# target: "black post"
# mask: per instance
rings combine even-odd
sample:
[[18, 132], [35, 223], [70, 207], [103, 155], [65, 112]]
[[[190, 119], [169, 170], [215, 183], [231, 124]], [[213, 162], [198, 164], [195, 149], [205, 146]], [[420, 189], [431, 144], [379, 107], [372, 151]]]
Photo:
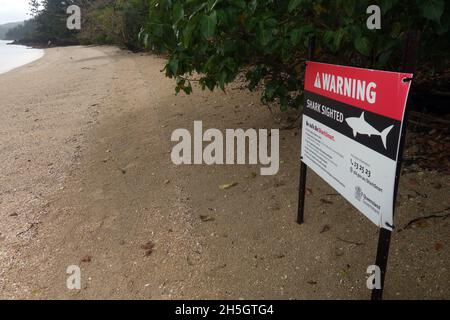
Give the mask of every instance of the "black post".
[[305, 200], [306, 186], [307, 168], [306, 163], [305, 165], [303, 161], [301, 161], [300, 172], [300, 178], [299, 195], [298, 208], [298, 212], [297, 223], [299, 224], [303, 224], [304, 222], [304, 214]]
[[374, 300], [382, 300], [382, 296], [383, 292], [385, 276], [387, 268], [387, 265], [390, 245], [391, 237], [392, 232], [389, 229], [381, 228], [379, 232], [379, 237], [377, 251], [376, 262], [376, 266], [380, 267], [381, 275], [381, 289], [373, 289], [371, 299]]
[[[297, 222], [299, 224], [304, 224], [304, 214], [305, 200], [306, 186], [307, 170], [307, 166], [302, 160], [301, 162], [300, 170], [299, 191], [298, 211]], [[308, 51], [308, 60], [311, 61], [314, 59], [315, 43], [315, 37], [309, 38]], [[302, 122], [302, 117], [301, 120]]]
[[[382, 227], [379, 232], [379, 236], [376, 260], [376, 265], [380, 268], [381, 274], [381, 289], [376, 289], [372, 290], [371, 300], [382, 300], [383, 291], [387, 266], [389, 251], [392, 232]], [[406, 35], [405, 45], [402, 68], [402, 72], [414, 73], [415, 71], [417, 56], [417, 51], [420, 37], [418, 32], [411, 32]], [[400, 178], [404, 146], [407, 128], [409, 109], [409, 103], [407, 103], [403, 123], [400, 141], [396, 174], [395, 178], [393, 210], [395, 214], [395, 207], [397, 196], [399, 180]], [[413, 79], [404, 79], [404, 81], [410, 81]]]

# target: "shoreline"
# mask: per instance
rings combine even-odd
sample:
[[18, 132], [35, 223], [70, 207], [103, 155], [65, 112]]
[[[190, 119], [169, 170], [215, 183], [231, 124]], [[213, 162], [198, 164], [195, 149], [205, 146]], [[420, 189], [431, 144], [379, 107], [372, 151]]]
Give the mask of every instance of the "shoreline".
[[2, 40], [5, 41], [12, 41], [12, 43], [8, 43], [8, 45], [20, 45], [29, 47], [37, 49], [43, 49], [59, 47], [80, 46], [81, 44], [77, 42], [62, 42], [51, 43], [49, 46], [48, 43], [36, 41], [18, 40]]
[[[14, 61], [14, 63], [10, 63], [9, 66], [7, 65], [2, 69], [0, 65], [0, 76], [10, 72], [28, 65], [41, 59], [45, 56], [45, 48], [36, 48], [28, 46], [29, 45], [10, 43], [5, 44], [6, 47], [13, 46], [19, 46], [24, 47], [27, 51], [19, 53], [19, 57], [14, 57], [19, 60], [22, 59], [22, 61]], [[0, 52], [0, 57], [2, 57], [2, 54], [8, 56], [14, 54], [9, 52], [4, 53]], [[34, 50], [33, 54], [29, 54], [28, 50]], [[9, 41], [11, 40], [0, 40], [3, 42]]]

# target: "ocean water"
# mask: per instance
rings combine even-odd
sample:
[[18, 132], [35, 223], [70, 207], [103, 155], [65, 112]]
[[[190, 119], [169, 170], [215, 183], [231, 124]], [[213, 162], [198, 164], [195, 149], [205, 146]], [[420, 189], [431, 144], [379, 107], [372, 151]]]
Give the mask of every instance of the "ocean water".
[[25, 46], [15, 45], [6, 45], [12, 41], [10, 41], [0, 40], [0, 74], [4, 73], [21, 66], [29, 63], [40, 58], [44, 55], [44, 50], [39, 49], [35, 49], [29, 48]]

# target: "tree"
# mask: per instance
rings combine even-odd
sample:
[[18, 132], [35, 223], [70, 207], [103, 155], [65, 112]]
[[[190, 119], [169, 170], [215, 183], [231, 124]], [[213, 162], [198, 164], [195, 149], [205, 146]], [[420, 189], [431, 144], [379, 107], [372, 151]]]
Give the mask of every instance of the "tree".
[[35, 18], [37, 25], [38, 38], [44, 41], [50, 40], [54, 43], [62, 43], [74, 41], [74, 32], [68, 29], [66, 23], [67, 19], [67, 15], [66, 11], [68, 6], [74, 2], [72, 1], [50, 0], [44, 0], [41, 2], [42, 8]]
[[31, 39], [35, 35], [37, 26], [34, 20], [33, 19], [25, 21], [23, 24], [9, 30], [8, 31], [5, 36], [5, 39], [12, 40], [18, 40]]
[[166, 75], [176, 79], [176, 91], [192, 92], [191, 78], [194, 73], [200, 75], [199, 82], [203, 88], [225, 90], [226, 84], [234, 80], [240, 72], [246, 71], [247, 87], [252, 90], [262, 84], [264, 88], [262, 101], [266, 103], [276, 101], [283, 108], [300, 106], [302, 101], [302, 81], [308, 41], [312, 36], [317, 39], [318, 58], [326, 62], [391, 70], [399, 69], [402, 56], [402, 46], [405, 33], [414, 30], [423, 33], [421, 52], [422, 72], [437, 72], [448, 66], [450, 7], [442, 0], [413, 1], [399, 0], [381, 0], [377, 2], [382, 8], [383, 30], [369, 30], [366, 25], [366, 9], [374, 1], [338, 0], [333, 1], [317, 0], [291, 0], [287, 1], [267, 0], [211, 0], [207, 1], [195, 0], [188, 1], [174, 0], [150, 0], [148, 20], [140, 37], [147, 47], [167, 52], [170, 57], [165, 69]]
[[29, 0], [30, 11], [30, 15], [33, 17], [37, 16], [39, 14], [40, 8], [40, 1], [38, 0]]

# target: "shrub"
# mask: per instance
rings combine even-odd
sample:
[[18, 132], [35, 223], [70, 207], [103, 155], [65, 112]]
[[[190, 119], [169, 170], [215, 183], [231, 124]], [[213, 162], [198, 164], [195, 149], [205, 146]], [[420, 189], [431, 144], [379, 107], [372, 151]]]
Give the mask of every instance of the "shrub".
[[421, 70], [426, 74], [438, 72], [448, 65], [450, 6], [442, 0], [382, 0], [378, 2], [382, 10], [382, 30], [368, 30], [366, 24], [366, 9], [374, 1], [342, 0], [329, 1], [321, 0], [291, 0], [287, 1], [267, 0], [211, 0], [207, 1], [193, 0], [188, 1], [174, 0], [149, 0], [149, 13], [145, 27], [139, 36], [147, 47], [169, 53], [169, 60], [165, 68], [166, 75], [176, 79], [176, 92], [183, 91], [189, 94], [192, 90], [192, 74], [200, 74], [199, 82], [203, 89], [225, 88], [241, 71], [246, 70], [247, 87], [252, 90], [262, 83], [264, 87], [262, 101], [266, 103], [277, 101], [283, 110], [289, 106], [298, 107], [302, 100], [301, 94], [303, 71], [309, 39], [314, 36], [317, 40], [317, 58], [326, 62], [391, 70], [396, 70], [400, 66], [404, 34], [412, 30], [422, 33], [420, 52]]

